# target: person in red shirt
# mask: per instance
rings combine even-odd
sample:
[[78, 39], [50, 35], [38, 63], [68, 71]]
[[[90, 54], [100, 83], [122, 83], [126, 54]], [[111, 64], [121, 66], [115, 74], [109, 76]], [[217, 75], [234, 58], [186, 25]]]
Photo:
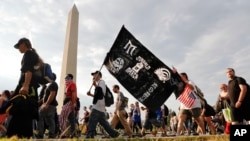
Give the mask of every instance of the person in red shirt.
[[76, 123], [75, 110], [77, 99], [77, 89], [76, 84], [73, 80], [73, 75], [71, 74], [67, 74], [67, 76], [65, 78], [65, 83], [66, 87], [65, 98], [63, 102], [63, 105], [61, 113], [59, 119], [60, 117], [60, 123], [61, 129], [62, 131], [66, 129], [66, 125], [68, 119], [69, 122], [71, 127], [70, 128], [70, 137], [74, 137], [75, 135], [75, 125]]

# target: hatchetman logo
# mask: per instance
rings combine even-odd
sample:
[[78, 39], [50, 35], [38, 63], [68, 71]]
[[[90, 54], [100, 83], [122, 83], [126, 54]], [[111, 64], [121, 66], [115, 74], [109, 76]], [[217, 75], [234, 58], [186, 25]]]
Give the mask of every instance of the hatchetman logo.
[[230, 141], [239, 141], [239, 139], [243, 139], [243, 138], [245, 139], [250, 137], [250, 125], [231, 125], [230, 128]]
[[158, 79], [164, 83], [170, 79], [171, 78], [171, 74], [169, 70], [165, 68], [159, 68], [153, 72], [157, 75]]

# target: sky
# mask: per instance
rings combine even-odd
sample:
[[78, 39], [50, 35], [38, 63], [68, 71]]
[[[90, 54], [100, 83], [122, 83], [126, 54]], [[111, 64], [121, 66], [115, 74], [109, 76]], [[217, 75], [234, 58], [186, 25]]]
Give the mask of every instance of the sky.
[[[163, 62], [169, 66], [175, 66], [179, 72], [186, 72], [191, 80], [202, 89], [209, 104], [214, 105], [219, 93], [219, 87], [221, 83], [227, 83], [226, 68], [231, 67], [235, 69], [236, 75], [241, 76], [250, 82], [250, 75], [249, 71], [250, 65], [250, 19], [249, 15], [250, 11], [250, 1], [246, 0], [211, 0], [207, 1], [195, 0], [129, 0], [31, 0], [0, 0], [0, 60], [1, 71], [0, 76], [1, 80], [0, 85], [0, 90], [13, 90], [16, 86], [19, 78], [22, 54], [12, 46], [21, 38], [24, 37], [30, 38], [32, 44], [44, 61], [49, 63], [52, 67], [53, 71], [57, 74], [57, 82], [60, 83], [62, 60], [68, 15], [74, 4], [75, 4], [79, 12], [78, 52], [77, 57], [77, 76], [76, 80], [78, 92], [82, 106], [89, 106], [92, 102], [92, 98], [87, 96], [86, 93], [90, 88], [92, 83], [91, 71], [99, 70], [107, 53], [111, 47], [123, 24], [148, 50], [149, 50]], [[110, 87], [114, 84], [120, 84], [103, 66], [102, 70], [103, 78]], [[179, 103], [173, 94], [165, 103], [169, 108], [177, 111]], [[136, 100], [120, 85], [122, 93], [129, 97], [129, 103], [134, 103]], [[112, 111], [112, 107], [107, 110]]]

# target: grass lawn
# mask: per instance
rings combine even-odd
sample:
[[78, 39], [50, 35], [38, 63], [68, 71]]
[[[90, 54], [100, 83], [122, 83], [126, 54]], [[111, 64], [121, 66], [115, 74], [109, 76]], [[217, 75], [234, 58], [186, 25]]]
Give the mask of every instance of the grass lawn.
[[9, 138], [1, 138], [0, 141], [15, 141], [19, 140], [32, 141], [129, 141], [127, 140], [132, 141], [229, 141], [229, 135], [206, 135], [204, 136], [188, 136], [170, 137], [141, 137], [131, 138], [121, 137], [113, 139], [112, 138], [110, 139], [94, 138], [96, 139], [84, 139], [84, 137], [69, 139], [19, 139], [15, 137]]

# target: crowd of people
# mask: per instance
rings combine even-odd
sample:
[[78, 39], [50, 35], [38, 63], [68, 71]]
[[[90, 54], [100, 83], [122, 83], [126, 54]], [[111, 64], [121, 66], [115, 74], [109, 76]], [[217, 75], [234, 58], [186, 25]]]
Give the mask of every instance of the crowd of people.
[[[35, 66], [43, 61], [36, 51], [32, 46], [28, 38], [22, 38], [13, 46], [20, 51], [23, 55], [21, 62], [21, 74], [16, 87], [13, 91], [9, 90], [4, 90], [0, 97], [0, 126], [1, 136], [8, 137], [16, 136], [20, 138], [31, 138], [44, 139], [46, 130], [48, 130], [48, 138], [72, 138], [77, 137], [78, 132], [84, 133], [85, 138], [94, 138], [97, 134], [97, 127], [106, 137], [115, 138], [121, 135], [120, 128], [128, 138], [132, 138], [136, 136], [141, 137], [145, 136], [148, 131], [155, 136], [159, 131], [161, 137], [170, 136], [190, 135], [219, 134], [230, 134], [230, 125], [245, 124], [249, 124], [250, 116], [250, 112], [247, 105], [250, 101], [250, 88], [245, 79], [236, 75], [233, 68], [226, 68], [226, 75], [228, 78], [228, 84], [221, 84], [218, 99], [212, 107], [203, 96], [197, 95], [197, 89], [195, 83], [190, 80], [185, 72], [178, 74], [185, 85], [179, 99], [180, 104], [179, 109], [177, 112], [169, 110], [164, 104], [156, 109], [150, 109], [150, 107], [140, 106], [140, 102], [131, 103], [128, 109], [128, 104], [126, 100], [126, 94], [121, 91], [118, 84], [113, 85], [112, 90], [116, 98], [116, 103], [113, 105], [115, 110], [109, 113], [107, 111], [104, 98], [106, 91], [106, 83], [102, 78], [102, 74], [99, 70], [91, 73], [93, 78], [92, 83], [95, 89], [93, 94], [89, 90], [87, 93], [88, 96], [93, 97], [92, 105], [88, 107], [83, 105], [83, 117], [79, 119], [79, 99], [77, 93], [77, 88], [73, 74], [69, 73], [65, 76], [65, 96], [62, 108], [61, 113], [57, 113], [58, 104], [57, 99], [58, 85], [56, 82], [56, 74], [53, 72], [53, 79], [47, 83], [42, 85], [42, 89], [38, 93], [38, 89], [41, 85], [36, 80], [34, 76]], [[231, 121], [225, 121], [222, 111], [228, 105], [231, 111]], [[145, 120], [142, 122], [142, 112], [145, 112]], [[178, 73], [174, 67], [172, 73]], [[64, 133], [68, 128], [68, 134]]]

